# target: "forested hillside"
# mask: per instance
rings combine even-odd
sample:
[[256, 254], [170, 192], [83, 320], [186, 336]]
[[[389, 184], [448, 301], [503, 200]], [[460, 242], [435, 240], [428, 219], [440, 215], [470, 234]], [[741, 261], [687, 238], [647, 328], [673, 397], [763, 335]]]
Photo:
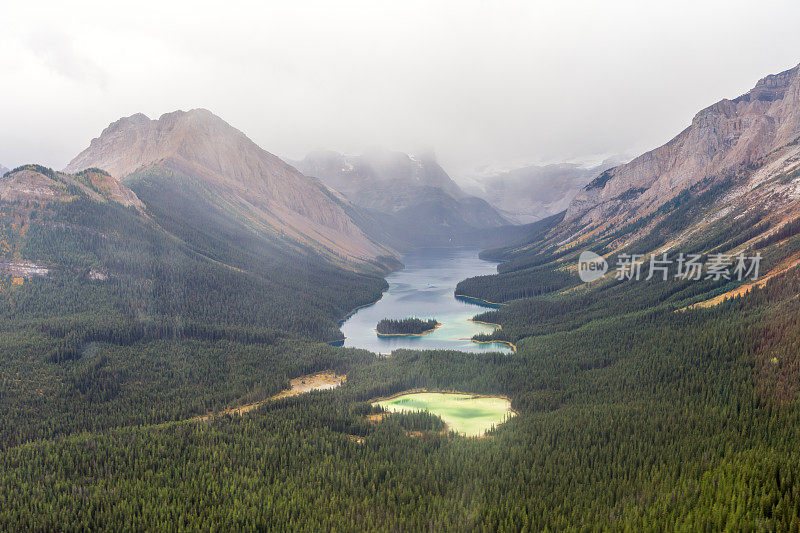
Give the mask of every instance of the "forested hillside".
[[[147, 210], [133, 193], [117, 182], [116, 188], [133, 201], [125, 206], [93, 184], [85, 173], [72, 176], [36, 166], [25, 166], [7, 175], [0, 183], [0, 235], [3, 247], [0, 265], [0, 325], [4, 386], [0, 401], [6, 423], [0, 425], [0, 441], [5, 445], [66, 433], [136, 423], [183, 419], [249, 396], [276, 393], [291, 376], [340, 365], [346, 357], [324, 345], [308, 345], [304, 339], [331, 341], [341, 337], [337, 322], [352, 309], [378, 298], [386, 283], [381, 278], [336, 268], [312, 251], [292, 248], [250, 234], [230, 232], [207, 218], [204, 224], [165, 216], [156, 209]], [[100, 171], [92, 171], [110, 185], [114, 179]]]
[[[282, 263], [260, 263], [249, 246], [190, 223], [166, 235], [169, 209], [144, 215], [132, 207], [92, 200], [74, 192], [69, 201], [3, 205], [22, 226], [3, 226], [13, 242], [11, 255], [52, 269], [47, 277], [29, 277], [22, 286], [4, 283], [2, 427], [0, 521], [6, 529], [150, 528], [465, 529], [537, 530], [591, 528], [788, 529], [800, 525], [800, 453], [797, 449], [798, 301], [800, 279], [792, 268], [741, 298], [704, 309], [685, 307], [729, 290], [730, 281], [625, 281], [605, 278], [584, 287], [568, 269], [577, 250], [563, 251], [547, 240], [560, 219], [545, 221], [530, 229], [528, 244], [487, 253], [506, 258], [501, 275], [465, 281], [491, 299], [514, 287], [537, 293], [483, 317], [504, 326], [496, 335], [516, 342], [516, 355], [396, 350], [390, 359], [298, 339], [326, 337], [337, 312], [380, 291], [381, 280], [341, 271], [309, 270], [302, 292], [279, 275]], [[395, 417], [371, 423], [369, 401], [416, 387], [508, 395], [518, 415], [482, 440], [440, 434], [427, 420], [420, 437], [409, 431], [415, 422]], [[765, 273], [800, 249], [792, 224], [766, 236], [755, 212], [743, 220], [732, 214], [683, 243], [683, 251], [761, 251]], [[267, 398], [286, 386], [288, 379], [325, 368], [348, 374], [341, 389], [273, 401], [241, 417], [194, 421], [196, 415]], [[720, 191], [698, 192], [664, 211], [659, 228], [703, 215]], [[666, 236], [662, 231], [636, 233], [628, 252], [658, 247]], [[593, 243], [594, 251], [614, 250], [612, 234]]]
[[386, 284], [380, 278], [335, 268], [310, 250], [294, 248], [244, 232], [227, 231], [207, 209], [205, 218], [196, 218], [203, 206], [191, 206], [184, 211], [154, 209], [147, 213], [113, 202], [98, 202], [73, 186], [68, 197], [56, 201], [28, 198], [3, 203], [3, 235], [9, 247], [3, 257], [9, 264], [6, 272], [12, 272], [14, 263], [31, 262], [49, 271], [47, 276], [29, 276], [24, 286], [2, 301], [6, 316], [17, 321], [58, 317], [62, 321], [85, 316], [91, 325], [98, 316], [108, 323], [116, 319], [146, 323], [151, 321], [168, 328], [171, 324], [271, 328], [322, 340], [338, 338], [337, 321], [354, 307], [374, 300]]
[[[74, 529], [101, 524], [120, 527], [257, 528], [475, 529], [532, 530], [595, 527], [643, 529], [787, 529], [798, 526], [800, 486], [796, 376], [791, 370], [796, 349], [799, 281], [792, 276], [740, 300], [711, 309], [676, 313], [662, 306], [638, 311], [607, 305], [602, 316], [566, 332], [553, 323], [520, 340], [517, 355], [398, 351], [389, 359], [349, 359], [347, 384], [341, 389], [278, 401], [240, 418], [129, 427], [58, 436], [20, 446], [5, 446], [0, 457], [5, 487], [26, 487], [3, 492], [0, 520], [10, 527]], [[391, 417], [376, 425], [367, 421], [367, 400], [417, 387], [509, 394], [518, 415], [488, 438], [477, 440], [451, 436], [412, 437]], [[221, 340], [212, 346], [229, 354], [245, 349]], [[98, 398], [98, 406], [114, 401]]]

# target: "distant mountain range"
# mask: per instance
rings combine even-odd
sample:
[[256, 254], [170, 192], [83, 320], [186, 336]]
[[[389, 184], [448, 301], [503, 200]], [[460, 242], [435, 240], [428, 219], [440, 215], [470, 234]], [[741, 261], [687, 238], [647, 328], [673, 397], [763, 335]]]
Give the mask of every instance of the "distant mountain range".
[[530, 165], [504, 171], [491, 172], [469, 180], [469, 185], [464, 185], [465, 190], [488, 201], [491, 205], [495, 206], [506, 219], [522, 224], [536, 221], [559, 213], [566, 210], [572, 200], [585, 185], [600, 173], [620, 163], [619, 158], [610, 158], [595, 166], [588, 166], [572, 163], [562, 163], [543, 165]]
[[0, 164], [0, 176], [4, 175], [5, 173], [9, 171], [9, 169], [4, 166]]
[[351, 202], [376, 216], [396, 238], [408, 245], [446, 245], [456, 241], [462, 242], [469, 235], [482, 230], [510, 224], [497, 210], [484, 200], [467, 194], [451, 179], [432, 154], [413, 155], [374, 148], [357, 157], [330, 151], [314, 152], [295, 164], [304, 174], [317, 178], [327, 186], [339, 192]]
[[273, 241], [279, 241], [287, 245], [309, 247], [332, 260], [364, 264], [373, 264], [394, 254], [393, 250], [368, 237], [319, 183], [259, 147], [241, 132], [207, 110], [197, 109], [165, 114], [157, 120], [138, 114], [115, 121], [65, 168], [65, 172], [72, 173], [91, 167], [101, 168], [128, 184], [144, 198], [149, 207], [172, 215], [181, 214], [184, 218], [201, 217], [254, 233]]
[[[0, 184], [0, 199], [9, 200], [49, 197], [62, 198], [81, 186], [90, 194], [144, 210], [171, 232], [199, 250], [210, 250], [222, 243], [254, 241], [272, 249], [318, 255], [330, 263], [362, 271], [383, 272], [396, 266], [396, 252], [416, 247], [459, 244], [494, 245], [527, 235], [527, 228], [508, 228], [509, 221], [526, 222], [547, 217], [558, 224], [546, 233], [558, 246], [616, 232], [617, 239], [635, 240], [655, 226], [675, 204], [710, 190], [727, 192], [715, 200], [716, 214], [760, 210], [776, 216], [775, 206], [782, 206], [781, 218], [800, 210], [794, 177], [800, 150], [800, 67], [761, 79], [751, 91], [732, 100], [723, 100], [697, 113], [691, 125], [669, 142], [627, 163], [607, 169], [611, 161], [590, 169], [571, 164], [526, 167], [485, 177], [481, 198], [470, 195], [455, 183], [430, 153], [417, 156], [375, 148], [355, 157], [327, 151], [311, 153], [294, 167], [257, 146], [247, 136], [207, 110], [176, 111], [153, 120], [139, 113], [112, 123], [56, 177], [28, 169], [11, 175]], [[704, 221], [688, 218], [672, 227], [688, 230]], [[618, 231], [636, 221], [637, 225], [626, 233]], [[542, 238], [541, 225], [536, 225], [536, 238]], [[567, 208], [563, 220], [553, 216]]]

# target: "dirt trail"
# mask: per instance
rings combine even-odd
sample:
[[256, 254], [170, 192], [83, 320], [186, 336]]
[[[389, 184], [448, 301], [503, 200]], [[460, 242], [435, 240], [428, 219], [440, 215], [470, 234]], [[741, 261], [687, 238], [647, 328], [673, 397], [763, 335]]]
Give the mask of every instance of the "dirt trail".
[[346, 381], [346, 375], [337, 375], [332, 371], [324, 371], [313, 374], [301, 376], [290, 381], [291, 387], [267, 399], [256, 402], [227, 409], [214, 413], [210, 413], [191, 418], [192, 421], [204, 422], [217, 417], [228, 415], [242, 415], [268, 402], [282, 398], [294, 396], [310, 392], [316, 390], [326, 390], [336, 388]]

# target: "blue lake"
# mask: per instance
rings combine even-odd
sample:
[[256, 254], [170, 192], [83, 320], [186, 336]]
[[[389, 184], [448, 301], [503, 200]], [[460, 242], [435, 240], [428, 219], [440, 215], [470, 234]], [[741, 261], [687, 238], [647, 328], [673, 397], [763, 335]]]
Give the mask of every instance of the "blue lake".
[[[405, 255], [402, 259], [405, 268], [386, 277], [390, 287], [378, 302], [358, 310], [342, 324], [341, 329], [345, 336], [344, 346], [361, 348], [384, 354], [399, 348], [422, 349], [444, 349], [474, 352], [496, 352], [513, 353], [512, 349], [505, 343], [477, 343], [470, 340], [473, 335], [480, 333], [491, 333], [497, 327], [469, 321], [472, 317], [493, 307], [473, 301], [467, 301], [455, 297], [454, 292], [457, 283], [465, 278], [496, 273], [496, 263], [485, 261], [478, 258], [478, 250], [470, 248], [427, 249]], [[443, 325], [431, 333], [419, 336], [378, 337], [375, 327], [382, 318], [398, 319], [410, 316], [436, 319]]]

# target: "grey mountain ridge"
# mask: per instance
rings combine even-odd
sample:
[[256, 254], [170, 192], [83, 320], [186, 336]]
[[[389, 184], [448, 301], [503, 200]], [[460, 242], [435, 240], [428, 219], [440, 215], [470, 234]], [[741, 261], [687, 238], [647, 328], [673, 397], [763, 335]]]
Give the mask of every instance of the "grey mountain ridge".
[[628, 163], [613, 168], [589, 184], [571, 202], [567, 211], [566, 220], [587, 224], [597, 224], [608, 219], [616, 223], [652, 213], [662, 205], [702, 180], [709, 178], [718, 180], [744, 170], [760, 158], [794, 142], [800, 135], [800, 64], [792, 69], [762, 78], [750, 91], [732, 100], [724, 99], [698, 112], [689, 126], [667, 143], [639, 156]]

